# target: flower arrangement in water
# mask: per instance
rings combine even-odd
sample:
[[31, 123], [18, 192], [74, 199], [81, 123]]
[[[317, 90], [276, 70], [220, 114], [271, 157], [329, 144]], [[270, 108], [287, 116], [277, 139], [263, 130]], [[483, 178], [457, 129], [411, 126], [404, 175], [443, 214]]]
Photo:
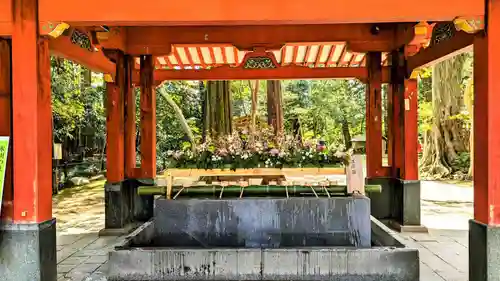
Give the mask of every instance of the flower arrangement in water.
[[198, 145], [193, 150], [190, 145], [186, 145], [183, 150], [175, 151], [169, 151], [167, 155], [170, 168], [226, 169], [274, 168], [293, 167], [319, 167], [345, 165], [349, 161], [350, 155], [350, 151], [345, 151], [345, 148], [341, 146], [335, 147], [328, 147], [312, 140], [304, 142], [291, 136], [274, 136], [272, 129], [264, 129], [256, 133], [249, 133], [248, 130], [244, 129], [239, 131], [235, 131], [232, 135], [219, 137], [214, 139], [207, 138], [206, 141]]

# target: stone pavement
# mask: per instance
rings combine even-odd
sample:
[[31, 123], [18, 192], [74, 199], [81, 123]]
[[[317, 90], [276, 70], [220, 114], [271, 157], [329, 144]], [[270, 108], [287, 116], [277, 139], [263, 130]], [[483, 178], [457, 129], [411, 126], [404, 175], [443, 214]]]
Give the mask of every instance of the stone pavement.
[[[421, 281], [463, 281], [468, 280], [468, 221], [472, 216], [472, 204], [467, 197], [463, 196], [466, 200], [447, 201], [431, 200], [437, 198], [439, 193], [432, 190], [436, 185], [432, 183], [422, 190], [422, 223], [429, 228], [429, 233], [400, 233], [404, 240], [411, 246], [419, 249], [421, 264]], [[98, 237], [94, 229], [103, 223], [99, 222], [98, 226], [92, 225], [91, 231], [81, 231], [81, 234], [75, 234], [76, 228], [70, 225], [62, 225], [58, 227], [57, 252], [59, 281], [65, 280], [70, 281], [105, 281], [107, 255], [108, 251], [121, 241], [121, 237]], [[75, 224], [83, 226], [87, 213], [80, 211]], [[97, 211], [89, 207], [89, 217], [95, 218]], [[453, 191], [453, 187], [447, 187], [456, 194], [468, 193], [464, 191]], [[99, 202], [100, 212], [104, 212]], [[55, 212], [58, 204], [54, 205]], [[59, 209], [58, 214], [64, 213]]]
[[87, 233], [78, 235], [62, 235], [57, 237], [57, 243], [58, 281], [105, 281], [108, 256], [108, 252], [118, 243], [123, 239], [119, 237], [98, 237], [97, 233]]

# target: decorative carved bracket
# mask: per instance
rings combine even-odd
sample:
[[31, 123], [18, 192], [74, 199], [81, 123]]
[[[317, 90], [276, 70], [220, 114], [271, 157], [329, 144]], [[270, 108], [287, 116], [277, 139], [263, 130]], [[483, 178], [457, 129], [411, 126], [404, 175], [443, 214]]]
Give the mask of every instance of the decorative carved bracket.
[[91, 42], [90, 36], [85, 32], [81, 31], [77, 29], [73, 29], [71, 35], [70, 34], [70, 39], [72, 43], [81, 47], [82, 48], [92, 52], [94, 49]]
[[262, 50], [258, 50], [246, 54], [243, 60], [242, 68], [247, 69], [272, 69], [280, 67], [275, 57], [272, 52], [267, 52]]

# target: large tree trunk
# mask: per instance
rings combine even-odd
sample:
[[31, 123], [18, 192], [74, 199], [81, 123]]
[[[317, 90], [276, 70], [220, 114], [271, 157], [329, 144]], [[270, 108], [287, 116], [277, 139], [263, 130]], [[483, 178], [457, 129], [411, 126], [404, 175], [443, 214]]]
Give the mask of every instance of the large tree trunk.
[[343, 115], [341, 123], [342, 125], [342, 132], [345, 144], [346, 150], [350, 149], [352, 146], [352, 140], [349, 127], [349, 123], [346, 117], [344, 116]]
[[268, 124], [273, 127], [276, 136], [282, 136], [284, 129], [283, 119], [282, 96], [281, 81], [277, 80], [268, 80], [267, 83], [267, 106], [268, 120]]
[[467, 107], [470, 117], [470, 123], [471, 125], [470, 130], [469, 141], [470, 161], [470, 165], [469, 169], [468, 174], [469, 177], [473, 177], [473, 173], [474, 153], [474, 137], [473, 139], [474, 133], [474, 122], [473, 118], [474, 114], [474, 105], [473, 107], [474, 102], [473, 79], [470, 79], [466, 87], [464, 94], [464, 102]]
[[256, 79], [254, 87], [250, 81], [249, 80], [249, 84], [252, 96], [251, 97], [251, 103], [252, 101], [251, 108], [251, 123], [250, 127], [251, 136], [253, 137], [256, 130], [256, 122], [258, 106], [258, 93], [260, 86], [260, 81]]
[[204, 118], [206, 134], [213, 136], [231, 135], [232, 131], [232, 106], [230, 90], [230, 81], [209, 81], [207, 84], [207, 90], [205, 95], [204, 110], [205, 115]]
[[468, 150], [468, 135], [464, 127], [463, 119], [456, 118], [462, 110], [463, 104], [463, 96], [461, 87], [462, 79], [462, 68], [466, 57], [462, 54], [437, 64], [433, 67], [432, 76], [432, 94], [433, 120], [432, 129], [425, 134], [423, 158], [422, 156], [421, 168], [424, 175], [431, 175], [439, 178], [449, 176], [452, 172], [452, 163], [457, 159], [459, 152], [464, 152]]

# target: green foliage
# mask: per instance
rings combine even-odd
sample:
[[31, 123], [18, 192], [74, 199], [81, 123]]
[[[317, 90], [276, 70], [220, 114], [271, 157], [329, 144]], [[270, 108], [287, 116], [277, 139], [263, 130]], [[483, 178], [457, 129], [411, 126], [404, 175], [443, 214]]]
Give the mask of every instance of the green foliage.
[[51, 58], [52, 107], [53, 111], [54, 135], [56, 141], [62, 142], [67, 138], [74, 139], [78, 133], [87, 130], [91, 130], [97, 134], [97, 137], [103, 139], [105, 134], [105, 114], [103, 101], [105, 89], [102, 83], [98, 84], [92, 84], [93, 79], [89, 71], [81, 66], [64, 59]]
[[[351, 135], [364, 134], [364, 85], [357, 80], [321, 80], [315, 81], [298, 80], [294, 81], [283, 81], [283, 105], [286, 133], [292, 132], [292, 119], [299, 119], [303, 139], [321, 139], [330, 144], [344, 143], [342, 124], [346, 121]], [[105, 124], [106, 118], [104, 103], [106, 98], [105, 84], [101, 75], [92, 73], [83, 67], [65, 59], [52, 58], [52, 92], [54, 135], [56, 143], [79, 138], [82, 132], [92, 130], [97, 138], [104, 141], [106, 130]], [[156, 101], [157, 131], [157, 162], [160, 168], [165, 167], [169, 151], [189, 151], [191, 145], [179, 117], [162, 95], [157, 95]], [[202, 94], [199, 81], [173, 81], [166, 82], [160, 86], [180, 109], [197, 142], [201, 139], [203, 123]], [[251, 112], [251, 92], [250, 81], [232, 81], [231, 85], [233, 117], [249, 116]], [[266, 82], [261, 80], [258, 92], [258, 107], [257, 116], [264, 121], [267, 114]], [[279, 159], [273, 156], [265, 159], [252, 156], [244, 161], [238, 156], [243, 166], [265, 165], [265, 161], [271, 161], [275, 166]], [[285, 163], [299, 165], [303, 156], [298, 151], [295, 155], [290, 154]], [[136, 88], [136, 116], [138, 133], [140, 118], [140, 90]], [[320, 165], [323, 153], [317, 153], [309, 161]], [[211, 155], [205, 153], [201, 161], [209, 159]], [[140, 156], [140, 149], [138, 149], [138, 159]]]
[[[157, 162], [159, 166], [166, 167], [167, 151], [184, 149], [189, 139], [182, 127], [181, 121], [176, 115], [174, 110], [160, 94], [157, 94], [157, 105], [156, 109], [157, 123]], [[170, 82], [166, 82], [161, 86], [172, 99], [180, 108], [191, 130], [198, 139], [201, 135], [202, 122], [201, 101], [201, 95], [198, 82], [184, 81], [174, 81]], [[139, 98], [137, 101], [137, 108], [139, 108]]]
[[323, 139], [329, 143], [344, 143], [342, 131], [342, 123], [345, 119], [349, 126], [351, 135], [364, 134], [365, 108], [365, 89], [364, 84], [356, 80], [324, 80], [306, 81], [302, 80], [300, 81], [285, 81], [286, 89], [283, 97], [285, 126], [290, 132], [291, 128], [290, 120], [295, 117], [299, 119], [303, 128], [303, 136], [307, 138], [319, 138]]
[[455, 172], [458, 171], [464, 174], [467, 174], [471, 163], [470, 154], [471, 153], [466, 152], [463, 152], [459, 153], [457, 158], [453, 161], [452, 166], [452, 167]]

